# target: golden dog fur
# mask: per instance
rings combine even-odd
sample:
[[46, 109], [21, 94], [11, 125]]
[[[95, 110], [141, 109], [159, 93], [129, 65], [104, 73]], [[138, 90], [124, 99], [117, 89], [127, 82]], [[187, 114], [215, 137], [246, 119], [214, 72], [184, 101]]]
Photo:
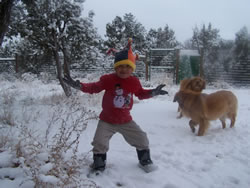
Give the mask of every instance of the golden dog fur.
[[179, 90], [181, 91], [177, 92], [174, 98], [174, 102], [178, 102], [178, 103], [182, 110], [183, 115], [187, 116], [187, 117], [191, 118], [189, 124], [193, 132], [195, 132], [195, 126], [199, 124], [198, 136], [203, 136], [209, 126], [209, 121], [218, 119], [221, 121], [223, 130], [226, 126], [225, 121], [228, 117], [231, 121], [230, 127], [233, 128], [236, 120], [238, 103], [236, 96], [230, 91], [221, 90], [211, 94], [206, 94], [189, 91], [185, 91]]
[[[190, 91], [188, 90], [193, 91], [199, 93], [201, 93], [204, 88], [205, 90], [206, 84], [205, 80], [200, 77], [196, 76], [198, 77], [189, 78], [182, 80], [181, 79], [180, 86], [180, 91]], [[178, 110], [178, 112], [180, 112], [179, 116], [176, 118], [181, 118], [183, 116], [182, 111], [179, 105]]]
[[200, 77], [197, 76], [197, 77], [190, 78], [182, 80], [181, 79], [180, 86], [180, 90], [189, 90], [197, 92], [202, 92], [203, 88], [204, 90], [206, 86], [206, 84], [205, 80]]

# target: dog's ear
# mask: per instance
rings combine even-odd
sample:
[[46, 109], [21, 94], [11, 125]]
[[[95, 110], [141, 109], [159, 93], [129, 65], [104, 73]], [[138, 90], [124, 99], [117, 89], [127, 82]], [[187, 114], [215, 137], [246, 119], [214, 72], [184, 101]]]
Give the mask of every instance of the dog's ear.
[[188, 90], [192, 90], [192, 83], [194, 79], [189, 79], [186, 84], [185, 89]]
[[206, 87], [206, 82], [207, 81], [203, 80], [203, 85], [202, 89], [205, 89]]
[[179, 92], [177, 92], [174, 97], [173, 103], [174, 102], [178, 102], [179, 98]]
[[180, 90], [185, 90], [187, 87], [188, 82], [189, 84], [190, 79], [183, 79], [185, 80], [181, 80], [180, 83]]

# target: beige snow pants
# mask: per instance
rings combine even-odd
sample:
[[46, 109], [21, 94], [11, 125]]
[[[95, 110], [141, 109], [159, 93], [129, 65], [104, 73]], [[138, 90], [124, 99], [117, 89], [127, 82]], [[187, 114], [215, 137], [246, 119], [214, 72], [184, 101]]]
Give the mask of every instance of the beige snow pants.
[[133, 120], [127, 123], [123, 124], [112, 124], [99, 120], [95, 134], [92, 144], [93, 146], [93, 153], [96, 154], [102, 154], [106, 153], [109, 149], [109, 141], [114, 134], [118, 132], [119, 133], [123, 136], [127, 143], [139, 150], [149, 149], [149, 142], [147, 136], [147, 135]]

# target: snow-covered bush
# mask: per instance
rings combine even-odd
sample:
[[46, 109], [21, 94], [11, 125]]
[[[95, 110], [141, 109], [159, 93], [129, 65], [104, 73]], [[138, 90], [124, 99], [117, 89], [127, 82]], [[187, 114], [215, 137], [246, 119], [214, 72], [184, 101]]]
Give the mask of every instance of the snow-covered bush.
[[34, 74], [28, 72], [26, 73], [25, 73], [20, 76], [21, 80], [27, 82], [31, 82], [35, 80], [36, 78], [37, 80], [37, 76], [38, 75]]
[[[62, 94], [55, 94], [41, 98], [37, 95], [30, 93], [24, 94], [25, 98], [18, 95], [12, 95], [17, 92], [24, 83], [22, 83], [16, 87], [10, 87], [6, 92], [0, 91], [0, 102], [3, 107], [0, 116], [0, 159], [9, 161], [3, 165], [0, 164], [0, 179], [6, 179], [12, 181], [17, 182], [17, 186], [26, 187], [96, 187], [95, 183], [89, 180], [80, 178], [80, 171], [82, 167], [87, 165], [84, 157], [79, 154], [78, 149], [79, 140], [80, 136], [87, 127], [88, 120], [97, 118], [96, 112], [90, 110], [80, 103], [79, 96], [67, 98]], [[29, 75], [27, 81], [38, 82], [38, 80], [34, 79]]]
[[229, 83], [221, 81], [217, 81], [219, 82], [215, 82], [208, 84], [209, 87], [215, 89], [229, 89], [233, 87], [229, 84]]
[[78, 155], [78, 146], [81, 133], [85, 130], [88, 120], [95, 117], [95, 115], [84, 108], [79, 108], [79, 104], [74, 100], [65, 101], [53, 107], [51, 118], [49, 119], [47, 128], [44, 135], [39, 134], [25, 126], [19, 126], [20, 130], [19, 141], [16, 148], [17, 158], [23, 158], [24, 162], [20, 164], [24, 170], [36, 185], [47, 187], [54, 186], [62, 187], [66, 185], [73, 187], [77, 187], [82, 183], [78, 178], [80, 175], [80, 167], [84, 165], [84, 161], [81, 160]]
[[0, 123], [6, 124], [12, 126], [14, 126], [15, 122], [14, 113], [12, 107], [13, 109], [13, 104], [15, 100], [15, 95], [12, 94], [7, 92], [2, 92], [0, 99], [1, 106], [0, 113]]

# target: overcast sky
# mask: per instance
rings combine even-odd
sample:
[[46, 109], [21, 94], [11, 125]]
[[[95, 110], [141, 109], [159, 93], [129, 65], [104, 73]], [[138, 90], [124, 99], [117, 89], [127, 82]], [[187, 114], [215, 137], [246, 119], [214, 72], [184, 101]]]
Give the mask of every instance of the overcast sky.
[[148, 32], [150, 28], [157, 29], [160, 27], [164, 28], [166, 24], [172, 29], [174, 30], [177, 40], [182, 42], [192, 37], [192, 29], [197, 25], [200, 29], [203, 24], [209, 25], [207, 24], [211, 22], [213, 28], [219, 29], [221, 37], [225, 39], [235, 39], [235, 33], [239, 31], [245, 25], [248, 29], [249, 34], [250, 32], [250, 0], [86, 0], [84, 4], [84, 11], [86, 16], [89, 10], [93, 10], [95, 12], [94, 21], [95, 26], [98, 28], [98, 32], [103, 36], [105, 33], [106, 24], [112, 22], [116, 16], [123, 17], [127, 13], [132, 13], [138, 22], [140, 22]]

